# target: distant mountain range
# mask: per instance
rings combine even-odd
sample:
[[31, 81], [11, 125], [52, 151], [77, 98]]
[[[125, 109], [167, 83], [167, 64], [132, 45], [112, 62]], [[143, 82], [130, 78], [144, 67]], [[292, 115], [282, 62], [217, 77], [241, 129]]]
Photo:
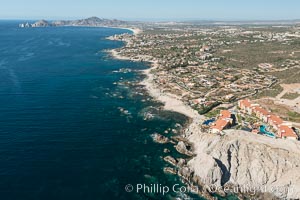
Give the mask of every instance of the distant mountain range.
[[[132, 25], [136, 26], [137, 25], [149, 25], [154, 24], [159, 25], [166, 24], [170, 25], [171, 22], [147, 22], [129, 21], [125, 21], [114, 19], [107, 19], [95, 17], [89, 17], [91, 18], [76, 20], [67, 20], [51, 21], [41, 20], [36, 22], [32, 24], [28, 23], [23, 23], [18, 26], [23, 28], [28, 27], [45, 27], [68, 26], [79, 26], [100, 27], [118, 27]], [[265, 25], [269, 24], [276, 25], [287, 25], [300, 24], [300, 20], [278, 20], [270, 21], [266, 20], [256, 21], [225, 21], [203, 20], [192, 20], [190, 21], [179, 21], [171, 23], [173, 25], [179, 25], [177, 24], [186, 25]]]
[[60, 26], [92, 26], [96, 27], [103, 26], [111, 26], [109, 27], [115, 26], [119, 26], [127, 24], [127, 22], [119, 20], [114, 19], [110, 20], [111, 19], [106, 19], [95, 17], [90, 17], [90, 18], [78, 20], [67, 20], [51, 21], [41, 20], [34, 23], [33, 24], [25, 23], [20, 24], [19, 27], [41, 27]]

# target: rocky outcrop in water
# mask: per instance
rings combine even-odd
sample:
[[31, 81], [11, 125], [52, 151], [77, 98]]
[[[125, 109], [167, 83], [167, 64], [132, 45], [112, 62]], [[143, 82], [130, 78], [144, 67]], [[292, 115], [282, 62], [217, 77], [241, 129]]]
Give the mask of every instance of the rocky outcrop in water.
[[177, 174], [177, 170], [173, 168], [169, 167], [166, 167], [163, 169], [165, 173], [173, 174], [176, 175]]
[[177, 164], [177, 160], [174, 158], [170, 156], [166, 156], [165, 158], [164, 156], [164, 160], [174, 166], [178, 165]]
[[170, 142], [170, 140], [166, 137], [157, 133], [156, 133], [152, 135], [154, 142], [158, 143], [163, 144]]

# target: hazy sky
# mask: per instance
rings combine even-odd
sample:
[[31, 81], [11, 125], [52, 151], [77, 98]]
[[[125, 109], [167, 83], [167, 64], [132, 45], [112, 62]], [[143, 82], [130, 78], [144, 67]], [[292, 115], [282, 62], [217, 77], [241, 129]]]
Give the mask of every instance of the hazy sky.
[[195, 19], [240, 20], [267, 19], [265, 20], [284, 19], [300, 19], [300, 0], [0, 0], [0, 19], [74, 19], [92, 16], [96, 16], [106, 18], [115, 18], [129, 20], [164, 20]]

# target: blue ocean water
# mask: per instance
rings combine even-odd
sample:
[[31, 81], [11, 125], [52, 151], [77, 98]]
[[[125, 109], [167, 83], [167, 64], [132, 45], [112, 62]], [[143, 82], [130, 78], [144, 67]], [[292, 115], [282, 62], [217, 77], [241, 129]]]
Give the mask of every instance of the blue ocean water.
[[[173, 145], [162, 145], [154, 143], [150, 135], [156, 132], [160, 133], [169, 128], [174, 128], [176, 123], [184, 124], [186, 118], [178, 114], [157, 110], [158, 104], [142, 93], [142, 89], [129, 83], [136, 82], [143, 78], [138, 71], [147, 68], [146, 63], [138, 63], [116, 60], [110, 57], [104, 50], [121, 47], [121, 42], [105, 40], [107, 36], [129, 32], [121, 29], [72, 27], [20, 29], [17, 21], [0, 21], [0, 200], [61, 200], [142, 199], [170, 199], [179, 195], [175, 193], [164, 196], [157, 194], [138, 194], [134, 192], [128, 193], [124, 190], [125, 185], [141, 183], [150, 184], [160, 184], [170, 186], [181, 183], [178, 177], [163, 173], [163, 167], [168, 165], [163, 161], [163, 148], [168, 148], [175, 154]], [[144, 120], [145, 113], [149, 111], [153, 112], [155, 117], [150, 120]], [[115, 73], [122, 68], [130, 69], [128, 73]]]

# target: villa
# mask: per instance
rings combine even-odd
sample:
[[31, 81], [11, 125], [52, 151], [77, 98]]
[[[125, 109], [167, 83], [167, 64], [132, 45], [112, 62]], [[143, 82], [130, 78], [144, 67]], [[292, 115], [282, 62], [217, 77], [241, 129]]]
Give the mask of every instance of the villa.
[[226, 110], [222, 110], [221, 112], [220, 110], [220, 114], [218, 119], [215, 123], [214, 122], [210, 128], [212, 133], [219, 133], [225, 129], [230, 127], [233, 123], [232, 114], [230, 111]]
[[226, 119], [218, 119], [211, 127], [211, 132], [214, 133], [219, 133], [224, 130], [224, 129], [229, 127], [230, 123], [230, 121]]

